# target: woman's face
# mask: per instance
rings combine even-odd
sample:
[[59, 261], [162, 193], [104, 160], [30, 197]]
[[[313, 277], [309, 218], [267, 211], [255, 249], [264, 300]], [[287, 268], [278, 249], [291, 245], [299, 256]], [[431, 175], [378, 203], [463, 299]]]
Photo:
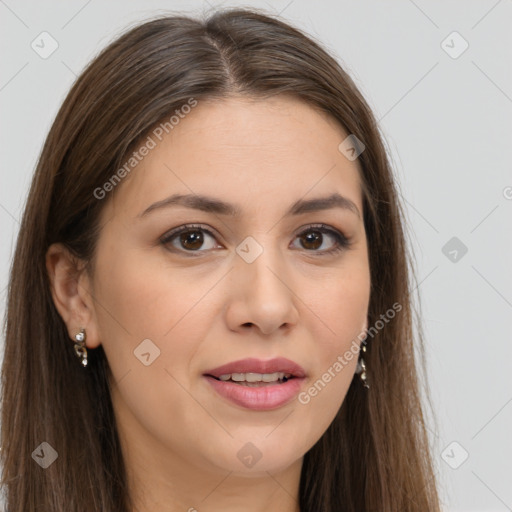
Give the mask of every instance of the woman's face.
[[[128, 453], [138, 453], [163, 466], [177, 459], [200, 470], [261, 474], [282, 469], [298, 462], [325, 432], [342, 404], [356, 368], [357, 354], [348, 361], [344, 354], [359, 343], [358, 337], [365, 328], [371, 287], [358, 164], [346, 158], [337, 148], [348, 135], [334, 122], [300, 101], [282, 97], [269, 100], [230, 99], [220, 102], [200, 102], [166, 132], [143, 141], [150, 149], [133, 170], [105, 200], [93, 279], [87, 285], [93, 299], [89, 342], [103, 345], [112, 373], [112, 398], [120, 431]], [[243, 384], [218, 380], [206, 374], [266, 373], [294, 373], [287, 383]], [[309, 201], [328, 198], [336, 193], [351, 201], [322, 208]], [[212, 372], [218, 367], [248, 358], [260, 360], [261, 366], [248, 365]], [[302, 368], [305, 375], [279, 361], [273, 366], [265, 366], [266, 361], [284, 357]], [[231, 375], [235, 379], [260, 379], [260, 375]], [[193, 224], [180, 234], [170, 232]]]

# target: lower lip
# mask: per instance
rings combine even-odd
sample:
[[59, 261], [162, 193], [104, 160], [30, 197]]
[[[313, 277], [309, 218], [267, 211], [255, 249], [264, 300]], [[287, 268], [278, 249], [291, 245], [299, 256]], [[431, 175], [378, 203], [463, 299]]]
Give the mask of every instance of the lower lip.
[[208, 381], [219, 394], [234, 403], [245, 408], [256, 410], [268, 410], [275, 409], [284, 405], [292, 400], [299, 392], [302, 384], [303, 378], [293, 378], [284, 383], [279, 384], [267, 385], [259, 387], [251, 387], [234, 383], [230, 381], [221, 381], [209, 376], [204, 376]]

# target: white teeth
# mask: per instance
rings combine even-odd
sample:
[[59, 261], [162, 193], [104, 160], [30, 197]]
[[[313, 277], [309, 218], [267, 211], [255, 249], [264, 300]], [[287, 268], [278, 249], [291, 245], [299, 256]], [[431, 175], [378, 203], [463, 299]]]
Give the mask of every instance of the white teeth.
[[288, 380], [292, 375], [282, 372], [277, 372], [269, 374], [264, 374], [248, 372], [249, 373], [242, 373], [224, 374], [219, 377], [220, 380], [225, 381], [231, 380], [237, 382], [246, 382], [250, 383], [261, 382], [275, 382], [282, 379], [286, 376]]
[[246, 373], [245, 376], [245, 381], [248, 382], [261, 382], [262, 380], [262, 374], [254, 373]]

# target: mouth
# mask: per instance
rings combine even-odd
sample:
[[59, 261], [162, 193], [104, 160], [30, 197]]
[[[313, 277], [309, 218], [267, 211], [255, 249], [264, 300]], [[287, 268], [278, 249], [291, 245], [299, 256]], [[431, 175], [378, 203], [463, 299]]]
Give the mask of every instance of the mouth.
[[247, 409], [260, 410], [269, 410], [278, 408], [290, 402], [299, 393], [306, 376], [304, 369], [296, 363], [286, 358], [276, 358], [268, 361], [250, 358], [226, 364], [212, 370], [207, 371], [203, 375], [215, 391], [222, 397], [230, 402]]

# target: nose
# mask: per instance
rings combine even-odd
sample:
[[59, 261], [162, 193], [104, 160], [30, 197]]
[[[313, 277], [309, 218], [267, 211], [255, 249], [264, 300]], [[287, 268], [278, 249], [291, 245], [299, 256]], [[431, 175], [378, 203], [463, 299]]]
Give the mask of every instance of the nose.
[[253, 328], [258, 330], [265, 335], [269, 335], [280, 329], [288, 330], [298, 323], [299, 313], [297, 307], [299, 299], [294, 290], [294, 281], [291, 270], [287, 267], [283, 257], [267, 249], [251, 263], [246, 262], [243, 258], [236, 256], [234, 267], [230, 274], [230, 281], [228, 285], [228, 302], [226, 310], [226, 320], [230, 329], [234, 331], [245, 331]]

